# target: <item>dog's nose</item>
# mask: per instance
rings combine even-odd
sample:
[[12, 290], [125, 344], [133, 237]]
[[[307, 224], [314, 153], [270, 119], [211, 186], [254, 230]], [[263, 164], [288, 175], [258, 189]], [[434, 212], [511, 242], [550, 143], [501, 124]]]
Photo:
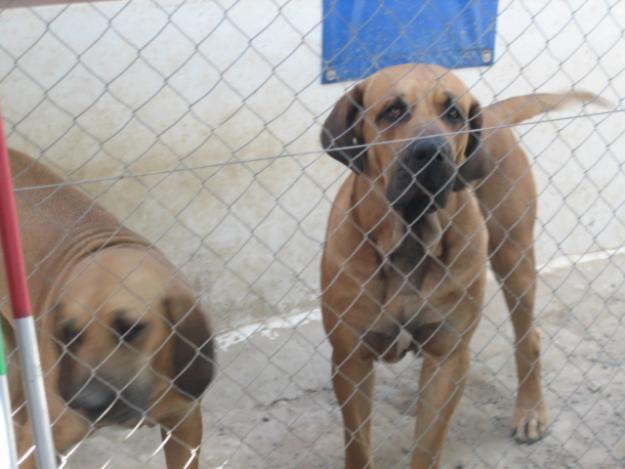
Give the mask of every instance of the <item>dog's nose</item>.
[[433, 139], [429, 139], [417, 140], [410, 145], [409, 150], [410, 159], [419, 166], [422, 166], [444, 158], [445, 142], [437, 138]]

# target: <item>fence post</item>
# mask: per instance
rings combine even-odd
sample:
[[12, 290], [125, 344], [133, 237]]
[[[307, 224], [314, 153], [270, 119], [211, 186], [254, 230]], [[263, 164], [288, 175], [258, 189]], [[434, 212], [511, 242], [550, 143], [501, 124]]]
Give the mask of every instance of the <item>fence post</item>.
[[29, 294], [25, 267], [22, 251], [21, 241], [10, 167], [1, 108], [0, 109], [0, 231], [6, 275], [13, 314], [23, 380], [26, 393], [28, 410], [33, 432], [36, 455], [39, 467], [43, 469], [51, 469], [56, 467], [55, 452], [51, 433], [48, 409], [44, 388], [43, 377], [39, 356], [37, 340]]

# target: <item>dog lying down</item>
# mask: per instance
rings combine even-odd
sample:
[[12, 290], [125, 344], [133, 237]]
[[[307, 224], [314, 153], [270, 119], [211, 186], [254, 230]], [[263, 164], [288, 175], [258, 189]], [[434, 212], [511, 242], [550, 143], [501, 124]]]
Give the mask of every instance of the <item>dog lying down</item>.
[[518, 389], [513, 418], [513, 432], [517, 441], [528, 444], [541, 438], [549, 423], [541, 386], [539, 337], [532, 320], [536, 279], [533, 245], [533, 231], [536, 209], [536, 191], [528, 159], [508, 126], [573, 102], [598, 100], [591, 93], [539, 94], [511, 98], [482, 108], [466, 87], [451, 71], [431, 65], [409, 64], [383, 69], [356, 85], [337, 102], [325, 123], [320, 137], [326, 153], [353, 170], [339, 190], [331, 209], [321, 266], [323, 322], [332, 347], [332, 376], [335, 393], [343, 415], [346, 468], [372, 468], [371, 423], [375, 360], [398, 361], [411, 349], [423, 355], [412, 468], [437, 468], [451, 418], [463, 392], [469, 366], [469, 341], [479, 321], [484, 293], [486, 262], [490, 263], [502, 286], [514, 328]]
[[[16, 187], [16, 195], [25, 260], [28, 273], [55, 447], [62, 453], [100, 427], [108, 425], [160, 425], [168, 469], [197, 468], [199, 447], [202, 439], [202, 423], [199, 401], [214, 375], [214, 344], [208, 320], [186, 278], [148, 241], [125, 227], [112, 215], [90, 198], [68, 185], [44, 165], [21, 153], [10, 150], [10, 161]], [[13, 409], [20, 409], [15, 419], [18, 450], [21, 456], [33, 445], [24, 399], [7, 295], [6, 278], [0, 276], [1, 315], [9, 361], [8, 371]], [[20, 467], [35, 468], [35, 460], [31, 454]]]

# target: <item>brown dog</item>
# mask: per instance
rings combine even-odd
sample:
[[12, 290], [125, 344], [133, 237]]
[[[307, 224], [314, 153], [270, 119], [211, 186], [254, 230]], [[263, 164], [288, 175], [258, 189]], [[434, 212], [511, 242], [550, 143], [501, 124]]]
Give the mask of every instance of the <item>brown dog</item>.
[[[374, 361], [380, 358], [389, 361], [399, 360], [410, 350], [423, 353], [412, 468], [437, 467], [451, 417], [462, 394], [469, 365], [469, 342], [478, 322], [483, 299], [487, 255], [502, 287], [514, 326], [519, 386], [513, 421], [515, 437], [520, 442], [534, 442], [545, 433], [548, 419], [540, 382], [539, 338], [532, 321], [536, 275], [533, 249], [536, 191], [527, 158], [507, 126], [572, 101], [595, 99], [590, 93], [544, 94], [512, 98], [482, 109], [462, 82], [444, 68], [427, 65], [403, 65], [384, 69], [358, 84], [338, 101], [322, 129], [322, 145], [328, 154], [353, 170], [339, 190], [330, 214], [321, 268], [323, 323], [332, 346], [333, 385], [344, 419], [347, 468], [373, 468], [370, 439]], [[467, 186], [480, 178], [479, 188]]]
[[[199, 400], [213, 377], [213, 341], [207, 319], [187, 281], [151, 243], [121, 225], [119, 221], [94, 201], [66, 184], [46, 167], [21, 153], [10, 151], [10, 159], [17, 190], [17, 202], [33, 307], [35, 313], [55, 446], [61, 453], [103, 425], [160, 425], [168, 469], [197, 468], [202, 429]], [[17, 418], [18, 447], [21, 455], [32, 446], [30, 427], [23, 404], [24, 398], [7, 301], [1, 307], [9, 359], [9, 377], [14, 409], [21, 408]], [[7, 299], [6, 282], [3, 276], [0, 280], [0, 294]], [[35, 467], [32, 455], [21, 467]]]

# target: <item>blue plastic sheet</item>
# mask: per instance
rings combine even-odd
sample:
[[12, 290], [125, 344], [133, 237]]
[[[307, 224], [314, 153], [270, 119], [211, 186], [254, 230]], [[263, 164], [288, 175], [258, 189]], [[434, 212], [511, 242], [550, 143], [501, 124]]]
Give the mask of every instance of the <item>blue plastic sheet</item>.
[[322, 83], [329, 83], [366, 77], [378, 69], [391, 65], [410, 62], [433, 63], [450, 68], [492, 65], [493, 61], [498, 0], [323, 0], [323, 48]]

